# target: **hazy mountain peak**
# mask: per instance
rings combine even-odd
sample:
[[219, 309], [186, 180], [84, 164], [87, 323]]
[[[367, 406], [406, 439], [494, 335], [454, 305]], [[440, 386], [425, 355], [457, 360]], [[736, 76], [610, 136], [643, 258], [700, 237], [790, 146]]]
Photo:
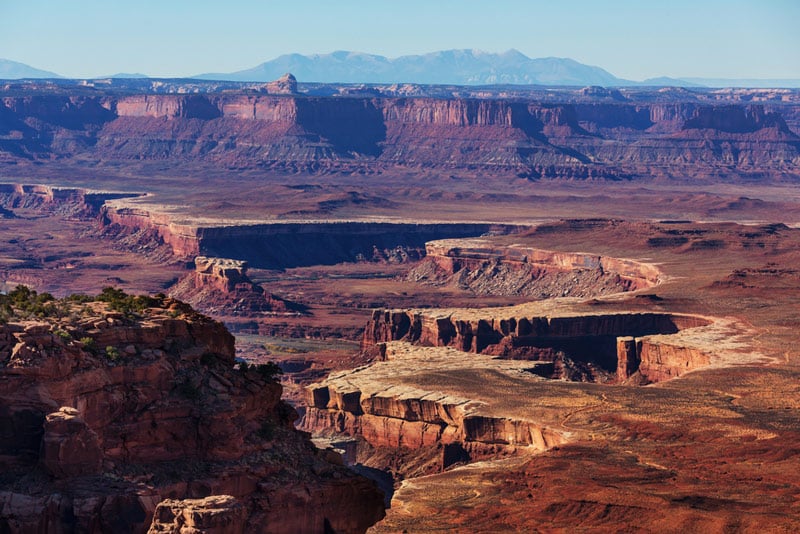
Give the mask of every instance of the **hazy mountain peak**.
[[499, 54], [501, 56], [508, 59], [514, 58], [515, 59], [526, 60], [530, 60], [530, 58], [515, 48], [511, 48]]
[[37, 78], [61, 78], [61, 76], [55, 73], [43, 70], [37, 69], [26, 64], [6, 59], [0, 58], [0, 79], [14, 79]]
[[130, 73], [120, 72], [112, 75], [96, 77], [99, 78], [124, 79], [144, 79], [150, 77], [142, 73]]
[[195, 77], [202, 79], [220, 79], [236, 81], [266, 82], [275, 79], [285, 72], [293, 72], [299, 80], [306, 82], [341, 83], [410, 83], [464, 85], [520, 84], [573, 85], [579, 86], [594, 85], [631, 85], [628, 81], [617, 78], [599, 67], [589, 66], [567, 58], [531, 59], [514, 48], [498, 54], [475, 49], [449, 49], [418, 55], [409, 55], [392, 58], [360, 52], [338, 50], [328, 54], [301, 55], [297, 54], [284, 55], [247, 70], [226, 74], [204, 74]]

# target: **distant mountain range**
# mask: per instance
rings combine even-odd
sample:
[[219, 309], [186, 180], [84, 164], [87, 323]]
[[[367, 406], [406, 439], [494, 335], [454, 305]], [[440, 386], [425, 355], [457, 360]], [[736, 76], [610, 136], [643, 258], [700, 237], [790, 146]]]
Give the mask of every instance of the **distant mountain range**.
[[297, 54], [284, 55], [253, 68], [233, 73], [212, 73], [199, 75], [194, 78], [210, 80], [263, 81], [272, 80], [287, 72], [293, 73], [299, 81], [331, 83], [402, 83], [476, 85], [519, 84], [558, 85], [629, 85], [633, 83], [618, 78], [601, 68], [582, 64], [570, 59], [554, 58], [532, 59], [515, 50], [497, 54], [471, 50], [449, 50], [420, 55], [413, 55], [390, 58], [378, 55], [344, 51], [321, 55], [317, 54], [308, 56]]
[[61, 78], [58, 74], [51, 72], [37, 69], [25, 64], [5, 59], [0, 59], [0, 79], [18, 79]]
[[[378, 84], [401, 83], [459, 85], [491, 85], [514, 84], [530, 85], [605, 86], [634, 86], [781, 87], [800, 87], [800, 79], [765, 80], [751, 79], [674, 78], [666, 77], [653, 78], [639, 82], [619, 78], [599, 67], [586, 65], [567, 58], [530, 58], [516, 50], [494, 53], [466, 49], [441, 51], [420, 55], [411, 55], [389, 58], [379, 55], [345, 51], [312, 55], [290, 54], [280, 56], [250, 69], [229, 73], [208, 73], [196, 75], [193, 79], [244, 82], [265, 82], [274, 80], [291, 71], [300, 82], [335, 83], [371, 83]], [[18, 62], [0, 59], [0, 79], [41, 78], [60, 78], [57, 74], [36, 69]], [[121, 78], [148, 77], [143, 74], [121, 74], [96, 78]]]

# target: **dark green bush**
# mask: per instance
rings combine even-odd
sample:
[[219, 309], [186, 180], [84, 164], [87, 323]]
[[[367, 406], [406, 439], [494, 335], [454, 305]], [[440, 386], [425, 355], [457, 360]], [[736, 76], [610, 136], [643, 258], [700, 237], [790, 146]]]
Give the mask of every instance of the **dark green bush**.
[[185, 398], [192, 400], [197, 400], [200, 396], [200, 391], [188, 378], [178, 384], [177, 389], [178, 393]]
[[274, 422], [270, 420], [264, 420], [256, 433], [261, 438], [268, 441], [273, 439], [275, 435], [276, 426]]
[[34, 317], [41, 318], [47, 317], [60, 316], [61, 310], [56, 304], [53, 295], [46, 292], [40, 294], [24, 285], [18, 285], [12, 291], [5, 295], [0, 295], [0, 318], [4, 318], [6, 321], [13, 317], [26, 318]]
[[120, 356], [120, 352], [119, 351], [116, 347], [112, 346], [106, 346], [105, 349], [105, 355], [108, 359], [112, 361], [116, 361], [118, 360]]
[[282, 369], [276, 364], [272, 362], [270, 362], [263, 364], [259, 364], [254, 366], [260, 376], [266, 380], [273, 381], [277, 381], [279, 376], [283, 374]]
[[66, 341], [67, 341], [73, 338], [72, 337], [70, 333], [62, 329], [54, 329], [53, 334]]
[[283, 374], [282, 370], [277, 364], [270, 362], [263, 364], [249, 364], [245, 361], [239, 362], [239, 371], [244, 374], [250, 371], [254, 371], [266, 381], [277, 381], [278, 377]]

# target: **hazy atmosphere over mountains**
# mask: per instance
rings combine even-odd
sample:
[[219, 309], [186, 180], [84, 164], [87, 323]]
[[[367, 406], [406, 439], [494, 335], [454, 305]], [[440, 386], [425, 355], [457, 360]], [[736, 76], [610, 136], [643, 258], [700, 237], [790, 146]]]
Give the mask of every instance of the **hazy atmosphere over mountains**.
[[38, 69], [22, 63], [5, 59], [0, 59], [0, 79], [51, 78], [61, 77], [58, 74], [43, 70]]
[[[360, 52], [338, 51], [327, 54], [285, 54], [249, 69], [227, 73], [204, 73], [191, 77], [198, 79], [249, 82], [267, 82], [278, 78], [285, 73], [292, 72], [300, 82], [343, 83], [406, 83], [472, 85], [496, 85], [503, 84], [584, 86], [588, 85], [617, 86], [637, 85], [787, 87], [799, 87], [799, 79], [718, 79], [690, 77], [680, 79], [665, 77], [636, 81], [620, 78], [600, 67], [587, 65], [568, 58], [531, 58], [514, 49], [501, 53], [493, 53], [469, 49], [440, 51], [419, 55], [407, 55], [394, 58]], [[0, 79], [56, 78], [60, 75], [13, 61], [0, 59]], [[144, 74], [117, 74], [103, 77], [130, 78], [147, 76]]]
[[601, 68], [582, 64], [568, 58], [544, 58], [532, 59], [513, 49], [499, 54], [473, 50], [449, 50], [420, 55], [409, 55], [393, 58], [357, 52], [339, 51], [330, 54], [314, 55], [287, 54], [266, 62], [254, 68], [227, 74], [213, 73], [196, 76], [202, 79], [219, 79], [239, 81], [266, 81], [274, 79], [286, 72], [292, 72], [299, 80], [318, 82], [389, 83], [464, 84], [616, 85], [630, 83], [618, 78]]

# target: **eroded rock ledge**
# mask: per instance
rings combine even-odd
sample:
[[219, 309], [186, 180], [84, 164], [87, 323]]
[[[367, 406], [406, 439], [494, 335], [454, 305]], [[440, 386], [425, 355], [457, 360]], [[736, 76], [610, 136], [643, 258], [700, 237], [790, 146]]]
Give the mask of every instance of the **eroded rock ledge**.
[[308, 387], [307, 410], [303, 426], [311, 430], [332, 429], [337, 432], [362, 437], [373, 446], [417, 448], [438, 443], [448, 444], [459, 443], [469, 452], [479, 455], [497, 445], [531, 447], [540, 451], [564, 441], [563, 432], [531, 419], [499, 416], [486, 409], [487, 403], [447, 392], [443, 389], [415, 387], [402, 378], [427, 373], [448, 373], [460, 368], [475, 371], [490, 371], [517, 378], [533, 376], [527, 371], [533, 364], [523, 361], [499, 360], [483, 355], [471, 355], [466, 362], [464, 353], [449, 347], [416, 347], [406, 342], [390, 342], [383, 346], [385, 360], [350, 371], [335, 373], [323, 382]]
[[60, 187], [44, 185], [13, 183], [0, 183], [0, 206], [13, 209], [24, 208], [54, 211], [73, 216], [94, 217], [107, 200], [135, 197], [139, 194], [95, 191], [80, 188]]
[[663, 275], [657, 266], [633, 260], [576, 252], [556, 252], [518, 244], [499, 246], [488, 239], [445, 239], [426, 243], [426, 259], [409, 273], [410, 280], [433, 285], [451, 285], [479, 294], [504, 295], [519, 295], [537, 298], [547, 298], [567, 296], [588, 297], [627, 291], [634, 291], [654, 286], [662, 281]]

